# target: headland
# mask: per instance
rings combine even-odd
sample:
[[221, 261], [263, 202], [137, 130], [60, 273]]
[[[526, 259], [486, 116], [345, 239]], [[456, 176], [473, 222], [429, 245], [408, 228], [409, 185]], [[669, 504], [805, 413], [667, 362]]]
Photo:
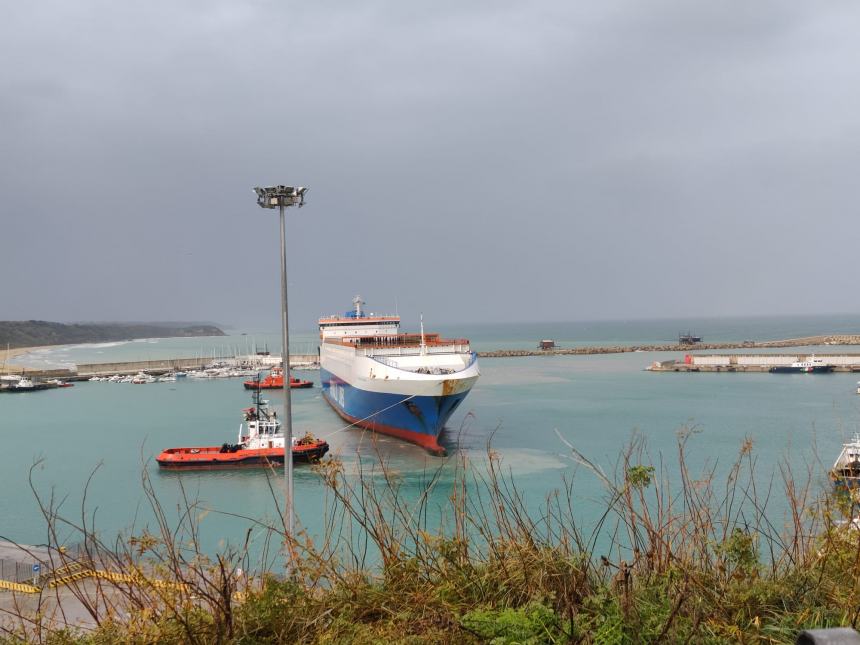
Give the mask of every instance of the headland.
[[0, 347], [14, 349], [99, 342], [108, 342], [150, 338], [194, 337], [203, 336], [225, 336], [224, 332], [216, 326], [209, 324], [170, 323], [62, 323], [34, 320], [27, 321], [0, 321]]

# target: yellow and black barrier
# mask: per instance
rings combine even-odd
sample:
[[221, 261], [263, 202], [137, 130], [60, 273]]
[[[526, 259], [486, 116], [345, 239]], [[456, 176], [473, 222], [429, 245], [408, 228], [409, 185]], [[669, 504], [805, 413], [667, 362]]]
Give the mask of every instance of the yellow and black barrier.
[[25, 593], [38, 593], [42, 590], [38, 587], [26, 584], [9, 581], [0, 579], [0, 589]]
[[104, 580], [111, 582], [132, 584], [142, 586], [149, 586], [161, 589], [164, 588], [182, 590], [187, 590], [187, 584], [154, 579], [150, 579], [140, 575], [90, 569], [84, 569], [71, 574], [55, 578], [49, 582], [48, 587], [53, 588], [82, 580], [91, 577]]

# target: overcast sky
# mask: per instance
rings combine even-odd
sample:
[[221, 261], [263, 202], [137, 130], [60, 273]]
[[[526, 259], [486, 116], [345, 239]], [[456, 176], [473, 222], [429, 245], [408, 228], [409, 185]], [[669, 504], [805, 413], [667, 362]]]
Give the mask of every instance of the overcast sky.
[[310, 328], [320, 314], [347, 309], [353, 294], [362, 293], [369, 307], [442, 322], [600, 319], [857, 311], [860, 163], [860, 6], [852, 1], [818, 3], [649, 1], [537, 2], [239, 2], [155, 0], [136, 2], [7, 2], [0, 34], [0, 319], [99, 320], [211, 320], [227, 324], [277, 328], [278, 304], [278, 215], [256, 207], [252, 186], [285, 182], [310, 186], [307, 207], [288, 212], [291, 321], [296, 328]]

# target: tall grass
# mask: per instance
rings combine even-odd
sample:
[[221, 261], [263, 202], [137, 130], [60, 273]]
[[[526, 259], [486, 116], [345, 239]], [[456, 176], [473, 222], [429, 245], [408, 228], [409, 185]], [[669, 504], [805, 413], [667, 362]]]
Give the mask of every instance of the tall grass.
[[[577, 518], [573, 480], [566, 480], [539, 505], [527, 504], [510, 470], [488, 445], [486, 462], [480, 468], [461, 455], [427, 475], [419, 496], [385, 460], [359, 461], [354, 472], [335, 459], [315, 467], [328, 493], [322, 535], [299, 534], [287, 542], [283, 525], [247, 520], [268, 537], [262, 558], [251, 561], [247, 534], [241, 546], [206, 556], [199, 543], [200, 504], [184, 494], [177, 521], [170, 521], [144, 469], [142, 484], [156, 520], [151, 526], [103, 543], [84, 506], [76, 523], [59, 516], [55, 499], [37, 496], [54, 545], [77, 537], [85, 546], [81, 558], [58, 554], [53, 568], [78, 564], [126, 576], [127, 582], [89, 577], [45, 594], [73, 594], [87, 613], [92, 629], [62, 629], [62, 616], [14, 612], [6, 638], [45, 642], [238, 643], [335, 642], [495, 642], [500, 643], [791, 642], [802, 628], [857, 624], [860, 617], [860, 532], [842, 521], [846, 503], [826, 493], [811, 466], [798, 475], [783, 461], [764, 488], [751, 441], [744, 442], [726, 476], [717, 479], [714, 465], [691, 473], [687, 451], [691, 432], [680, 432], [675, 455], [650, 459], [645, 442], [636, 436], [620, 455], [615, 470], [608, 475], [568, 443], [571, 453], [606, 490], [602, 516], [587, 525]], [[290, 554], [289, 574], [275, 575], [277, 556]], [[440, 509], [437, 493], [443, 486], [446, 496]]]

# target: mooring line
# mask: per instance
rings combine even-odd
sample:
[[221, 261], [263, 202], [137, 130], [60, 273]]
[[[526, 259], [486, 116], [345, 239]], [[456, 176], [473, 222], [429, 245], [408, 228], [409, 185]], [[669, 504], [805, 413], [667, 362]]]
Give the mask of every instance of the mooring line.
[[346, 430], [355, 426], [379, 414], [408, 401], [416, 397], [418, 395], [411, 395], [387, 407], [377, 411], [366, 417], [337, 430], [322, 436], [321, 438], [325, 439], [333, 435]]

